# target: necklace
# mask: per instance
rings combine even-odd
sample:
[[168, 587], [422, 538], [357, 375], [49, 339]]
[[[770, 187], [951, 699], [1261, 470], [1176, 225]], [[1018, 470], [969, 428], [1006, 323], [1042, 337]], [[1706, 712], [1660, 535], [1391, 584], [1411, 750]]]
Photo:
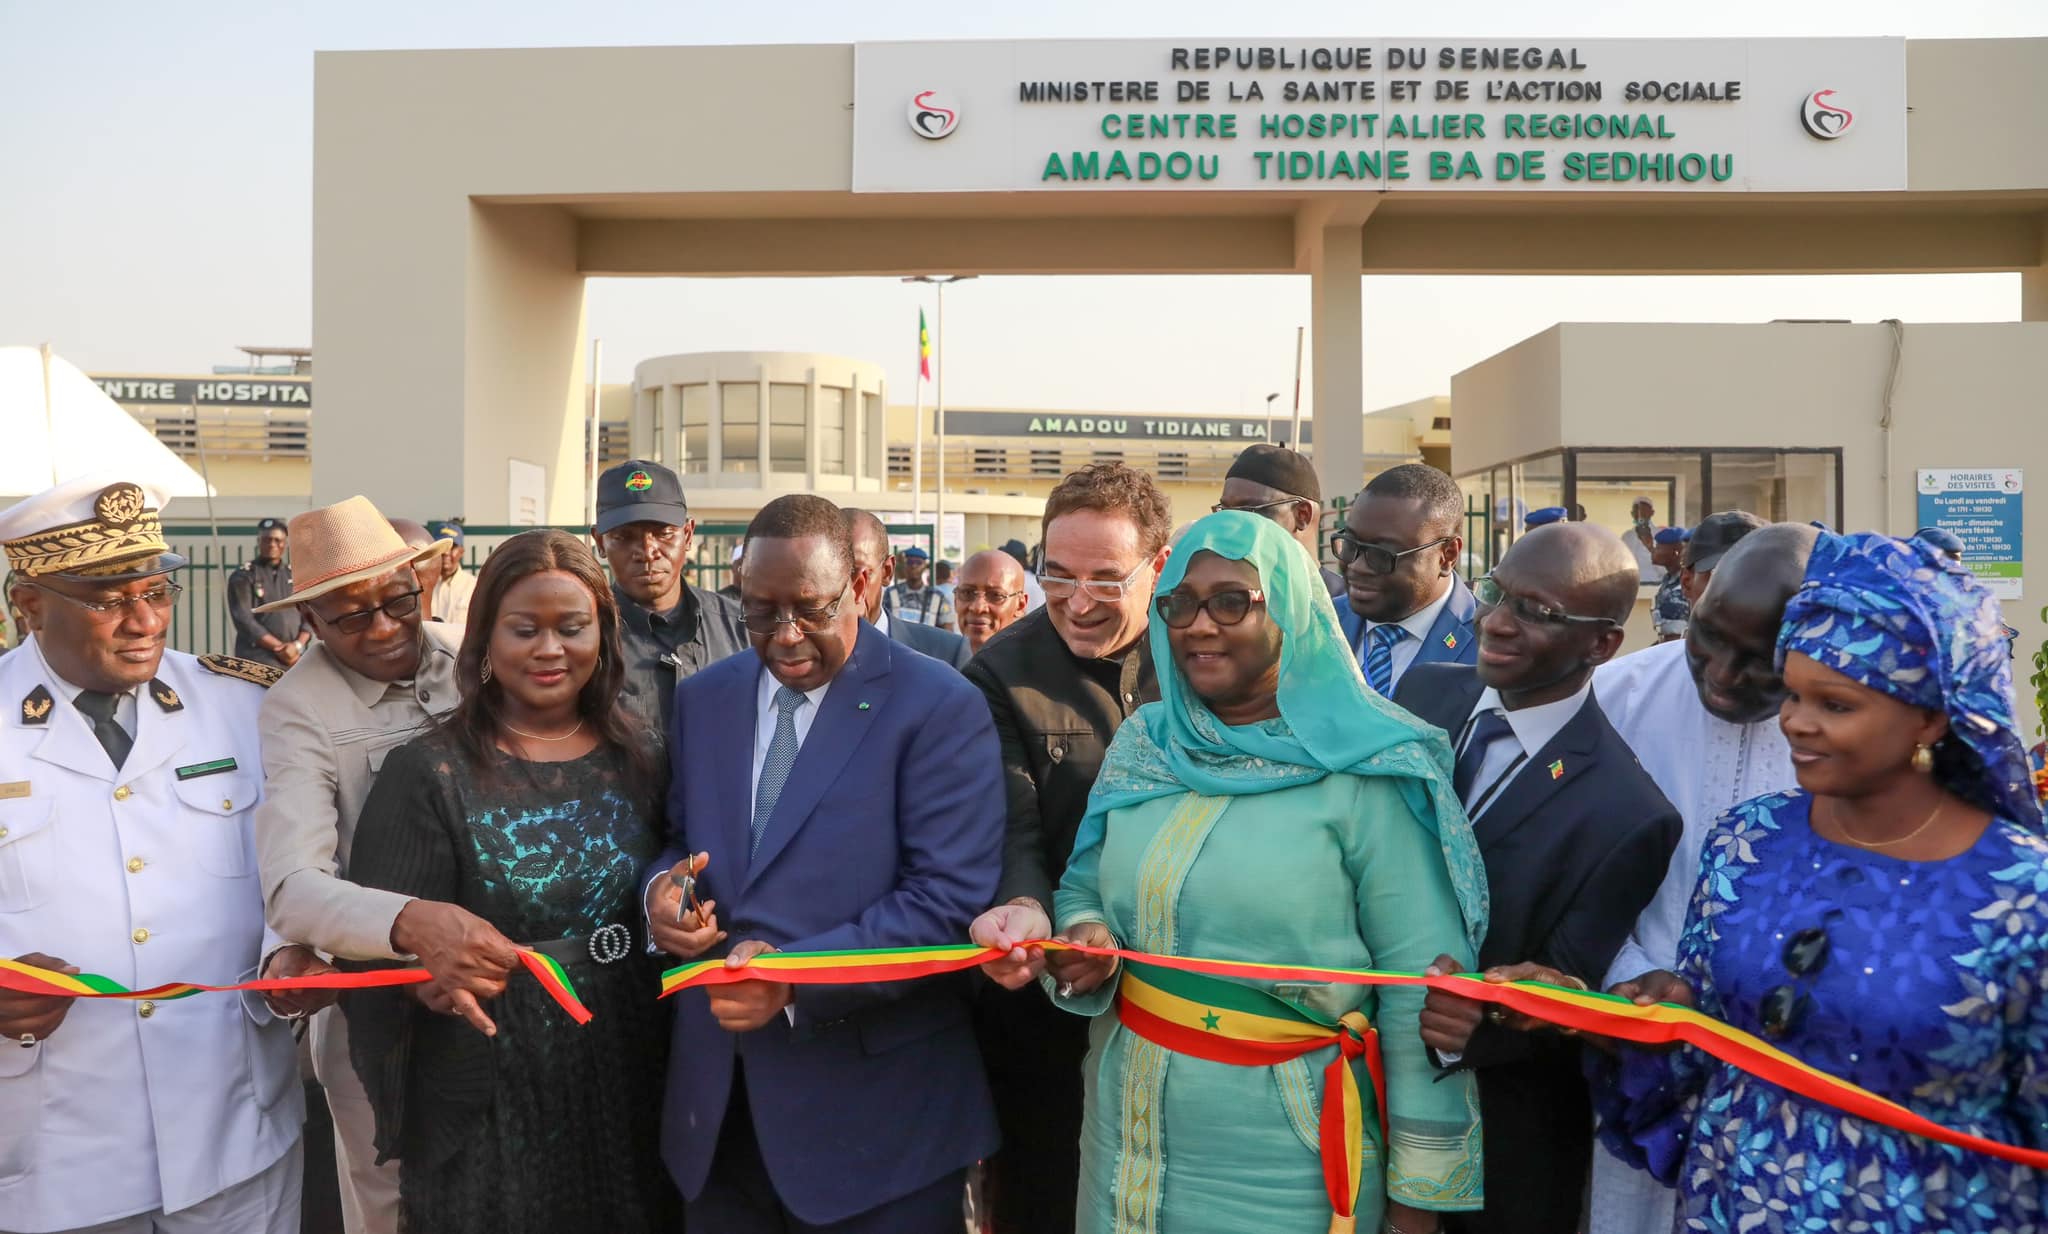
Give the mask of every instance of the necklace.
[[557, 742], [564, 741], [574, 736], [581, 731], [584, 725], [584, 720], [579, 718], [575, 726], [567, 732], [559, 736], [545, 736], [528, 733], [500, 720], [501, 727], [518, 736], [532, 740], [546, 742]]
[[1945, 796], [1920, 825], [1905, 835], [1890, 840], [1868, 841], [1857, 837], [1841, 820], [1838, 807], [1830, 799], [1830, 812], [1831, 820], [1844, 837], [1852, 843], [1865, 848], [1875, 849], [1901, 845], [1915, 838], [1927, 830], [1941, 814], [1946, 804]]

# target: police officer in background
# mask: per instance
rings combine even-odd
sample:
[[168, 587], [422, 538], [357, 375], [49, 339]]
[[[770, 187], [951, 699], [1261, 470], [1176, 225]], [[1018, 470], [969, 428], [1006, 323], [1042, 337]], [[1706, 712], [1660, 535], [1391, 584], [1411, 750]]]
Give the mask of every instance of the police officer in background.
[[235, 629], [234, 656], [285, 669], [296, 663], [313, 635], [296, 609], [258, 614], [253, 609], [292, 592], [291, 574], [286, 559], [288, 532], [284, 520], [268, 517], [257, 522], [256, 557], [230, 574], [227, 586], [229, 616]]
[[[0, 665], [0, 954], [43, 968], [100, 974], [131, 989], [184, 981], [219, 984], [332, 970], [305, 948], [283, 945], [265, 929], [249, 824], [262, 787], [257, 708], [278, 669], [228, 657], [195, 658], [164, 646], [183, 558], [168, 551], [159, 523], [160, 494], [104, 474], [72, 480], [0, 512], [0, 543], [11, 571], [10, 599], [25, 612], [36, 635]], [[332, 1000], [331, 996], [204, 994], [176, 1001], [77, 1000], [0, 991], [0, 1229], [25, 1234], [84, 1229], [157, 1234], [291, 1234], [299, 1225], [303, 1104], [290, 1021]]]

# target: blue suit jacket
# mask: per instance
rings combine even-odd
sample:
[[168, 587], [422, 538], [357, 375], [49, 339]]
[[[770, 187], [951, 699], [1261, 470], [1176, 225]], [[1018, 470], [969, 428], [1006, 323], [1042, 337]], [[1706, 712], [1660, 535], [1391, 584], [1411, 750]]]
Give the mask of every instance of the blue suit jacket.
[[[1476, 663], [1477, 639], [1474, 623], [1476, 603], [1470, 589], [1461, 577], [1453, 574], [1450, 597], [1429, 632], [1409, 668], [1429, 663], [1444, 663], [1470, 665]], [[1334, 601], [1342, 629], [1355, 661], [1361, 660], [1360, 645], [1366, 625], [1365, 619], [1353, 611], [1346, 597], [1338, 596]]]
[[[692, 852], [709, 852], [702, 890], [730, 937], [716, 954], [750, 937], [802, 951], [955, 944], [996, 892], [1006, 811], [999, 746], [980, 692], [948, 665], [912, 653], [861, 622], [855, 647], [821, 704], [757, 851], [749, 858], [753, 751], [761, 660], [749, 649], [683, 680], [671, 732], [670, 849], [649, 869], [648, 880]], [[678, 995], [662, 1136], [663, 1157], [686, 1198], [701, 1195], [727, 1109], [736, 1062], [742, 1066], [759, 1149], [781, 1202], [807, 1223], [835, 1223], [918, 1189], [993, 1152], [999, 1136], [960, 978], [897, 984], [797, 987], [794, 1026], [782, 1015], [749, 1034], [731, 1034], [715, 1024], [701, 989]]]
[[966, 639], [960, 634], [892, 617], [889, 624], [888, 633], [891, 638], [913, 650], [952, 665], [955, 669], [963, 669], [973, 655]]

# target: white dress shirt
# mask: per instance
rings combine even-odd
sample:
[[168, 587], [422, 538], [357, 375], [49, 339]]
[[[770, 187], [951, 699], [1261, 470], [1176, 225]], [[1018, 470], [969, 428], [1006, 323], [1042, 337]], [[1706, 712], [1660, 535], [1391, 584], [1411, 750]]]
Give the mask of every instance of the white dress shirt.
[[1508, 724], [1511, 736], [1494, 740], [1467, 789], [1464, 804], [1475, 821], [1497, 797], [1494, 787], [1514, 768], [1543, 749], [1582, 708], [1592, 692], [1590, 678], [1575, 694], [1554, 702], [1508, 711], [1497, 691], [1490, 687], [1484, 689], [1460, 734], [1458, 753], [1462, 756], [1477, 718], [1489, 711], [1501, 711]]
[[1367, 650], [1371, 645], [1371, 632], [1378, 624], [1395, 624], [1404, 629], [1408, 636], [1394, 643], [1391, 649], [1391, 673], [1390, 690], [1398, 685], [1407, 668], [1415, 662], [1426, 640], [1455, 590], [1455, 586], [1447, 578], [1443, 593], [1436, 599], [1408, 617], [1396, 623], [1380, 623], [1366, 622], [1362, 628], [1358, 646], [1354, 647], [1354, 653], [1363, 669]]
[[889, 615], [887, 609], [883, 607], [878, 613], [875, 621], [870, 623], [887, 638], [890, 632]]
[[[779, 714], [774, 700], [782, 685], [764, 665], [760, 671], [757, 692], [757, 724], [752, 756], [750, 810], [753, 796], [757, 794], [762, 771], [772, 742]], [[804, 693], [806, 703], [797, 709], [793, 718], [796, 740], [800, 751], [832, 682], [828, 682]]]
[[[114, 715], [115, 721], [131, 739], [137, 734], [138, 693], [143, 687], [139, 685], [117, 694]], [[78, 697], [87, 691], [76, 686], [50, 669], [50, 675], [68, 694], [69, 700], [75, 708]]]

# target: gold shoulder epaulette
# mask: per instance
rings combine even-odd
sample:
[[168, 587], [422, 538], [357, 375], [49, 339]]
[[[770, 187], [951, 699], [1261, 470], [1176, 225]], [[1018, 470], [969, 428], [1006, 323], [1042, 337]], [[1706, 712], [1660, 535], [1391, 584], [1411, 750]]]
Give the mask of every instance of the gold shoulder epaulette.
[[226, 655], [210, 654], [198, 657], [199, 664], [208, 671], [216, 674], [249, 682], [267, 689], [280, 679], [284, 672], [281, 668], [242, 658]]

